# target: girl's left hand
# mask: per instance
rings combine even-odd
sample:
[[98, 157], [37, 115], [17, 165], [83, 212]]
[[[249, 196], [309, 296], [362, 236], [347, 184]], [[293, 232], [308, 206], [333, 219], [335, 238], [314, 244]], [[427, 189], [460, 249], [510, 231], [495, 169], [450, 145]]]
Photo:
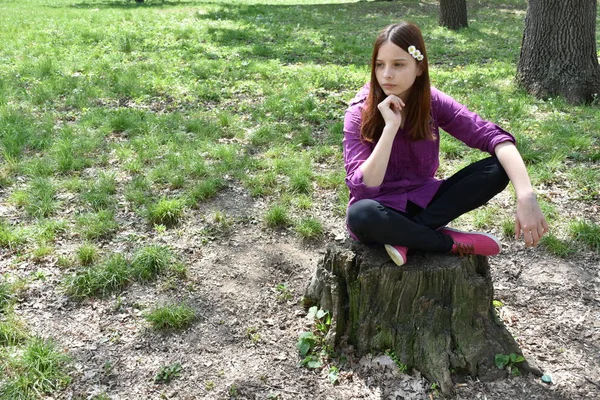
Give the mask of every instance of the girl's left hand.
[[521, 199], [518, 199], [515, 221], [515, 240], [518, 240], [522, 232], [526, 247], [536, 247], [544, 234], [548, 232], [549, 228], [547, 223], [533, 192], [532, 194]]

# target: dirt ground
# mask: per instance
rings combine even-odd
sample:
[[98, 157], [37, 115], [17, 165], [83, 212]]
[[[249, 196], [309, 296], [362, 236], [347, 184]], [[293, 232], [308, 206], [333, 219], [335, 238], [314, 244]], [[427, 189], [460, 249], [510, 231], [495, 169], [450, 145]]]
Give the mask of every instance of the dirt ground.
[[[33, 280], [15, 309], [35, 333], [53, 338], [74, 357], [73, 383], [64, 391], [53, 395], [56, 399], [230, 399], [437, 399], [441, 398], [417, 372], [409, 375], [399, 373], [386, 358], [376, 354], [358, 359], [350, 357], [340, 373], [340, 384], [332, 385], [327, 378], [327, 370], [311, 370], [295, 366], [300, 359], [296, 346], [299, 333], [310, 328], [300, 300], [313, 272], [323, 255], [327, 242], [344, 238], [343, 222], [328, 205], [335, 204], [332, 194], [323, 194], [318, 217], [324, 222], [325, 234], [319, 241], [304, 242], [291, 232], [266, 230], [260, 218], [266, 204], [233, 185], [198, 210], [190, 211], [183, 225], [161, 233], [151, 230], [132, 211], [122, 211], [118, 217], [122, 224], [118, 237], [102, 245], [104, 250], [129, 252], [141, 244], [156, 243], [168, 244], [188, 266], [187, 278], [182, 281], [164, 278], [152, 284], [135, 284], [109, 298], [73, 302], [61, 290], [59, 283], [66, 272], [58, 267], [54, 256], [39, 262], [21, 262], [17, 268], [12, 263], [17, 255], [5, 252], [0, 258], [0, 271], [28, 277], [32, 270], [44, 271], [45, 280]], [[457, 386], [454, 399], [600, 399], [600, 255], [592, 252], [581, 252], [568, 259], [560, 259], [540, 249], [527, 249], [520, 243], [504, 239], [502, 255], [490, 258], [496, 297], [503, 302], [502, 317], [528, 359], [552, 376], [553, 384], [548, 385], [529, 375], [492, 382], [468, 381]], [[143, 318], [144, 312], [155, 305], [175, 300], [184, 301], [196, 309], [199, 317], [189, 328], [178, 332], [155, 333]], [[230, 221], [230, 228], [208, 239], [204, 233], [216, 211], [224, 213]], [[169, 383], [155, 383], [154, 378], [161, 367], [181, 363], [181, 373]], [[63, 237], [57, 247], [58, 254], [72, 254], [78, 242], [77, 238]], [[275, 287], [287, 283], [291, 296], [285, 298]], [[511, 203], [507, 193], [494, 201]], [[573, 213], [599, 215], [588, 208]], [[1, 212], [6, 216], [17, 211], [5, 207]]]

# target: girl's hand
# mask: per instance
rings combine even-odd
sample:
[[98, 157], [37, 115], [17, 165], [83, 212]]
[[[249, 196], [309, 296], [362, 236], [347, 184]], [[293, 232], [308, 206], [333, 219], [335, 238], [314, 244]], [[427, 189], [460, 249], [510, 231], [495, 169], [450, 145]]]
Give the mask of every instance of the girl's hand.
[[405, 105], [403, 101], [397, 96], [393, 95], [389, 95], [385, 100], [378, 104], [378, 109], [384, 119], [386, 125], [394, 126], [398, 129], [401, 125], [402, 120], [401, 111]]
[[518, 200], [515, 221], [515, 240], [518, 240], [522, 232], [526, 247], [535, 247], [539, 242], [545, 233], [547, 233], [549, 228], [547, 223], [534, 194]]

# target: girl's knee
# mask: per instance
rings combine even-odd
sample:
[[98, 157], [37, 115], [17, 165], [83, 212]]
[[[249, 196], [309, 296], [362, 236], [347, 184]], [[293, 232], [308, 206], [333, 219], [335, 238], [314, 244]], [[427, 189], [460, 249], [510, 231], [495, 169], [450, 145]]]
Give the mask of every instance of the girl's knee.
[[499, 160], [495, 157], [490, 157], [486, 159], [480, 161], [485, 164], [483, 171], [484, 175], [483, 176], [487, 185], [495, 191], [499, 193], [507, 186], [509, 182], [509, 178]]
[[493, 181], [499, 192], [500, 191], [504, 190], [510, 181], [508, 176], [506, 172], [500, 163], [496, 158], [496, 162], [490, 166], [489, 173], [490, 177]]
[[381, 211], [381, 205], [376, 201], [369, 199], [364, 199], [358, 201], [350, 206], [347, 213], [347, 224], [353, 232], [363, 232], [368, 229], [372, 224], [378, 220], [377, 216]]

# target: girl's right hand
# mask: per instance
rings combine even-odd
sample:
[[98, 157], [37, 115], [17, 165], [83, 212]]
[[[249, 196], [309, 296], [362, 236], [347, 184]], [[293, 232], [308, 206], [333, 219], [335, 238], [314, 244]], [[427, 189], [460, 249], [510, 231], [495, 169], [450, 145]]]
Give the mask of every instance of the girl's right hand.
[[384, 119], [386, 125], [395, 126], [396, 128], [400, 128], [402, 121], [401, 111], [405, 105], [403, 101], [399, 97], [395, 95], [389, 95], [385, 100], [378, 104], [378, 109]]

